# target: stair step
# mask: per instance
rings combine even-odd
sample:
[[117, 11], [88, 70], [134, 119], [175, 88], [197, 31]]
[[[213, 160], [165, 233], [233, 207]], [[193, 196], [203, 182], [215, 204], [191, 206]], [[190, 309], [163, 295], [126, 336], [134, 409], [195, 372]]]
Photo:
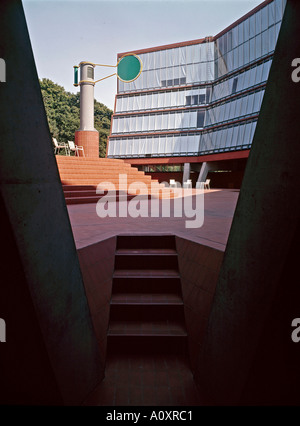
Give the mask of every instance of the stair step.
[[132, 249], [127, 249], [123, 248], [125, 249], [118, 249], [116, 250], [116, 254], [121, 255], [137, 255], [135, 254], [142, 255], [162, 255], [160, 256], [169, 255], [173, 255], [177, 256], [177, 254], [176, 250], [172, 249], [155, 248], [151, 249], [151, 248], [138, 249], [140, 248]]
[[111, 304], [120, 305], [124, 305], [122, 304], [129, 305], [164, 305], [168, 304], [177, 305], [183, 305], [183, 303], [181, 295], [177, 293], [112, 293]]
[[66, 191], [70, 192], [75, 191], [81, 191], [85, 190], [89, 191], [90, 190], [94, 190], [95, 193], [96, 187], [97, 186], [89, 185], [62, 185], [63, 190], [64, 192]]
[[114, 164], [118, 163], [123, 165], [130, 164], [125, 162], [121, 159], [115, 159], [101, 158], [81, 157], [56, 155], [56, 158], [57, 162], [62, 163], [76, 163], [80, 162], [87, 163], [107, 163]]
[[111, 320], [109, 325], [108, 336], [154, 336], [152, 337], [161, 336], [187, 336], [187, 334], [184, 324], [174, 321], [153, 321], [149, 322], [135, 321], [113, 321]]
[[138, 277], [127, 276], [123, 277], [118, 277], [114, 276], [112, 290], [113, 294], [118, 293], [130, 295], [131, 294], [141, 294], [146, 295], [147, 293], [154, 294], [171, 294], [176, 293], [181, 294], [181, 285], [180, 278], [172, 276], [170, 277], [166, 276], [160, 277], [144, 277], [146, 276]]
[[64, 190], [64, 194], [66, 198], [78, 197], [85, 196], [95, 196], [96, 194], [96, 189], [92, 189], [94, 190], [76, 190], [67, 191], [69, 190]]
[[152, 235], [146, 234], [148, 235], [139, 234], [131, 235], [121, 234], [123, 235], [118, 235], [117, 240], [117, 250], [122, 249], [171, 249], [176, 250], [176, 244], [174, 235]]
[[146, 254], [121, 254], [115, 253], [115, 269], [120, 270], [130, 269], [131, 270], [137, 267], [141, 270], [144, 269], [150, 269], [154, 270], [157, 269], [161, 270], [166, 269], [174, 269], [174, 270], [178, 268], [178, 258], [177, 254]]
[[179, 324], [184, 324], [184, 313], [183, 304], [179, 305], [179, 304], [133, 304], [110, 304], [110, 321], [115, 322], [113, 321], [137, 322], [147, 324], [152, 328], [151, 324], [155, 322], [171, 321], [175, 321]]
[[113, 278], [166, 278], [172, 278], [176, 277], [180, 278], [180, 275], [178, 271], [173, 269], [156, 270], [150, 269], [152, 270], [142, 269], [128, 269], [120, 270], [122, 269], [118, 270], [114, 270]]
[[165, 334], [157, 335], [146, 333], [144, 334], [132, 334], [128, 335], [114, 334], [108, 334], [107, 339], [107, 352], [108, 356], [118, 354], [129, 354], [135, 356], [138, 354], [144, 354], [148, 356], [152, 354], [161, 356], [162, 354], [171, 355], [177, 354], [183, 356], [187, 356], [187, 337], [184, 333], [176, 335]]

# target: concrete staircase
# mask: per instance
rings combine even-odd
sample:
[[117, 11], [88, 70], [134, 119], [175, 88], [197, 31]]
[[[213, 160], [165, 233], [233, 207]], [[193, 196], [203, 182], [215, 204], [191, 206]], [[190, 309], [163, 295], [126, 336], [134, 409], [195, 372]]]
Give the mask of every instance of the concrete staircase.
[[123, 353], [166, 353], [186, 355], [187, 351], [187, 334], [185, 324], [184, 310], [181, 292], [181, 285], [175, 241], [175, 237], [170, 235], [122, 235], [117, 237], [117, 244], [115, 256], [115, 266], [114, 270], [108, 334], [108, 355]]
[[[103, 195], [96, 194], [96, 188], [100, 183], [108, 182], [114, 185], [116, 192], [116, 201], [122, 194], [127, 193], [129, 199], [136, 195], [133, 189], [130, 191], [129, 186], [135, 182], [135, 187], [140, 188], [140, 193], [150, 196], [150, 194], [156, 195], [160, 198], [174, 198], [174, 192], [170, 189], [159, 183], [136, 168], [127, 163], [122, 160], [101, 158], [100, 159], [56, 155], [56, 159], [61, 180], [67, 204], [95, 203], [104, 195], [108, 193], [106, 185], [102, 185], [104, 191], [107, 190]], [[123, 181], [120, 181], [119, 175], [123, 175]], [[127, 178], [124, 182], [124, 174]]]

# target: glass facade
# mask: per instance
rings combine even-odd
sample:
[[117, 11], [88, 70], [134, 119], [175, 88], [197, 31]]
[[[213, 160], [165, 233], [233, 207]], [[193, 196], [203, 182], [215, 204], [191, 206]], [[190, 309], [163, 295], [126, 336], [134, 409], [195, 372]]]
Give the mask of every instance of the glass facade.
[[143, 62], [143, 71], [138, 79], [130, 83], [118, 82], [118, 90], [108, 149], [108, 157], [119, 158], [133, 158], [175, 156], [197, 156], [222, 152], [250, 149], [262, 101], [283, 14], [286, 0], [274, 0], [262, 4], [260, 8], [215, 37], [208, 37], [201, 40], [170, 46], [164, 46], [137, 53]]

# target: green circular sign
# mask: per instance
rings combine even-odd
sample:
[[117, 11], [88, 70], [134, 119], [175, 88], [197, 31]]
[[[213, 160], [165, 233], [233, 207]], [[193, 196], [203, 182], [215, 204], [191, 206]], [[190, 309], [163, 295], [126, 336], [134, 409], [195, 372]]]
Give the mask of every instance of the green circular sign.
[[140, 59], [137, 55], [131, 54], [129, 55], [124, 55], [119, 61], [117, 67], [117, 76], [121, 81], [128, 82], [134, 81], [137, 77], [138, 78], [141, 73], [142, 69], [142, 63]]

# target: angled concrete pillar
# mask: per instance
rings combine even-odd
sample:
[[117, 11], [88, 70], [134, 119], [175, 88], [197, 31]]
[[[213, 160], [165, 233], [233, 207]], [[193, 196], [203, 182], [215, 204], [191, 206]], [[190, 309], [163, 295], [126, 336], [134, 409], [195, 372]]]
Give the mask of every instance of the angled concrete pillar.
[[300, 181], [300, 128], [299, 124], [300, 108], [300, 83], [293, 83], [291, 76], [293, 59], [299, 57], [300, 47], [300, 3], [295, 0], [288, 0], [252, 146], [243, 181], [215, 294], [207, 330], [202, 344], [195, 377], [206, 403], [228, 405], [243, 404], [282, 405], [299, 403], [300, 397], [299, 387], [300, 377], [299, 361], [300, 357], [300, 343], [294, 343], [291, 338], [293, 318], [299, 318], [299, 265]]
[[184, 163], [184, 167], [183, 176], [182, 185], [190, 179], [190, 175], [191, 165], [190, 163]]
[[0, 4], [0, 55], [6, 62], [6, 82], [1, 82], [0, 125], [1, 136], [0, 143], [0, 205], [3, 219], [1, 223], [3, 227], [1, 265], [0, 316], [6, 323], [6, 342], [0, 345], [1, 385], [1, 403], [18, 404], [80, 404], [103, 377], [103, 366], [91, 320], [72, 232], [53, 149], [21, 0], [2, 0]]
[[211, 168], [210, 163], [206, 162], [203, 162], [200, 169], [197, 181], [197, 183], [204, 182], [205, 182], [208, 173]]

